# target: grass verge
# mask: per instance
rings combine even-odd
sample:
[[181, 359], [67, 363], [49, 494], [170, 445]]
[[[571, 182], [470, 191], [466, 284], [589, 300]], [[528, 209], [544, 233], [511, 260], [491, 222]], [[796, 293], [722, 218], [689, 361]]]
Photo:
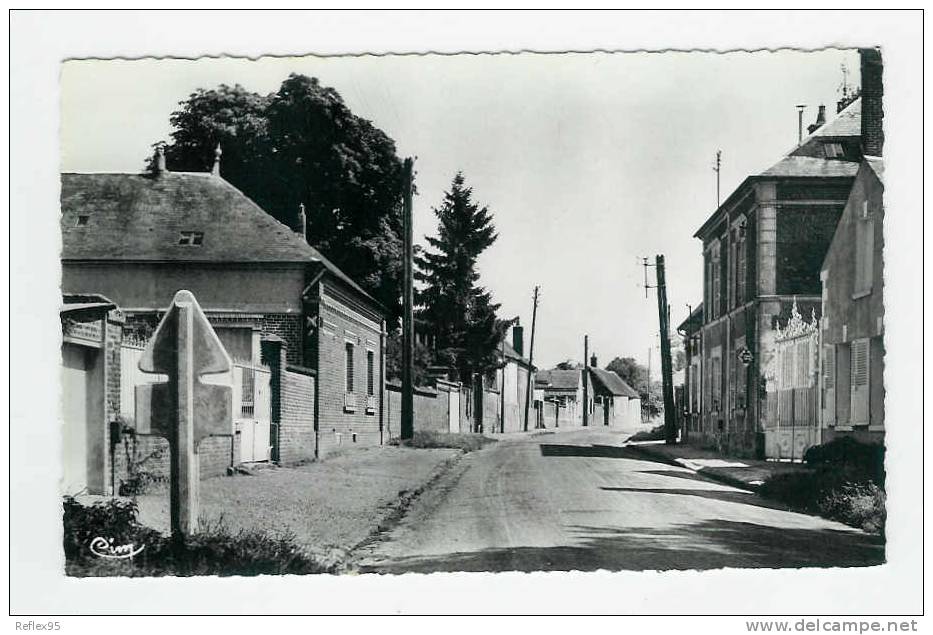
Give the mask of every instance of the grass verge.
[[[137, 519], [138, 509], [134, 501], [114, 499], [85, 506], [67, 496], [64, 500], [63, 537], [66, 575], [82, 577], [103, 576], [153, 577], [158, 576], [233, 576], [330, 573], [334, 566], [323, 565], [297, 545], [293, 536], [285, 532], [273, 535], [254, 530], [229, 531], [221, 522], [209, 523], [198, 534], [184, 538], [168, 537], [139, 523]], [[99, 555], [111, 553], [111, 547], [128, 547], [129, 551], [140, 551], [130, 558], [109, 558]]]
[[444, 448], [457, 449], [467, 452], [475, 451], [498, 441], [480, 434], [444, 433], [429, 431], [416, 431], [411, 439], [402, 441], [395, 439], [390, 442], [401, 446], [422, 449], [433, 449]]

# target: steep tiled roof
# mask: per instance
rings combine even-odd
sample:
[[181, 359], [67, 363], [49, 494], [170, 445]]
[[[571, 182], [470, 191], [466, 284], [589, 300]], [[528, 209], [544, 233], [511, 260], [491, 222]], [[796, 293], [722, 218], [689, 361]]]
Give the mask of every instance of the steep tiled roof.
[[867, 156], [863, 158], [867, 164], [875, 174], [880, 182], [884, 185], [884, 163], [882, 157], [875, 157]]
[[817, 138], [861, 136], [861, 98], [855, 100], [834, 117], [822, 126], [814, 131], [809, 137], [804, 139], [801, 145], [805, 144], [810, 139]]
[[590, 366], [589, 370], [594, 382], [594, 387], [598, 394], [600, 392], [631, 398], [638, 398], [639, 394], [634, 390], [617, 374], [613, 371], [598, 368]]
[[[220, 177], [207, 173], [164, 172], [156, 176], [144, 174], [61, 174], [63, 260], [126, 261], [160, 261], [234, 263], [320, 263], [334, 275], [355, 290], [374, 302], [359, 286], [295, 232], [269, 215], [239, 190]], [[200, 234], [200, 245], [183, 244], [183, 232]]]
[[504, 347], [503, 354], [506, 358], [515, 360], [524, 365], [530, 367], [531, 365], [528, 359], [519, 354], [513, 347], [506, 343]]
[[580, 370], [558, 370], [549, 370], [539, 371], [536, 375], [536, 382], [546, 383], [547, 388], [555, 390], [566, 390], [575, 391], [579, 384], [580, 374]]

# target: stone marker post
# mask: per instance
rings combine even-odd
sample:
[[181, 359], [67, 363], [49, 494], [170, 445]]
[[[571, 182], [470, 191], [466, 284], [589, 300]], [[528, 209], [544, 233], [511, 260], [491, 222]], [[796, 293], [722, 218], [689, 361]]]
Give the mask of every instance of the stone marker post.
[[139, 363], [140, 370], [146, 373], [162, 373], [168, 376], [168, 382], [136, 386], [136, 424], [138, 433], [159, 435], [168, 439], [170, 447], [170, 498], [171, 530], [174, 535], [186, 535], [198, 532], [199, 496], [199, 470], [198, 447], [203, 438], [214, 435], [232, 436], [232, 388], [228, 386], [201, 383], [201, 375], [228, 372], [233, 367], [230, 358], [191, 292], [183, 290], [176, 293], [172, 303], [148, 344]]

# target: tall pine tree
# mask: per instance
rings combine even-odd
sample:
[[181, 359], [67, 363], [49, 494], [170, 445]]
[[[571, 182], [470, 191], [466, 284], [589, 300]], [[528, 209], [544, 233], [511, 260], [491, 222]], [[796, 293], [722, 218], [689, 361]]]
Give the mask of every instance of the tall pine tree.
[[487, 373], [498, 364], [497, 350], [508, 324], [495, 316], [500, 304], [493, 303], [490, 293], [479, 284], [479, 274], [476, 269], [478, 257], [498, 238], [489, 209], [472, 201], [472, 188], [467, 187], [462, 173], [458, 172], [440, 207], [433, 210], [438, 219], [438, 237], [426, 237], [430, 249], [420, 251], [416, 259], [417, 269], [414, 277], [424, 285], [417, 295], [419, 324], [434, 339], [437, 363], [456, 369], [462, 382], [470, 383], [475, 373]]

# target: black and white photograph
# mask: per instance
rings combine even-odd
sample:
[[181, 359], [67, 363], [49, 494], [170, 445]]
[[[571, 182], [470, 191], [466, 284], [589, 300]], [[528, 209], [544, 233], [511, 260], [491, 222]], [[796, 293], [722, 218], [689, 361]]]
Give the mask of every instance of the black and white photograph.
[[[229, 579], [257, 589], [273, 580], [377, 585], [386, 598], [417, 574], [457, 574], [477, 585], [514, 572], [549, 575], [520, 583], [533, 596], [536, 581], [615, 576], [636, 590], [641, 576], [713, 589], [731, 571], [748, 587], [772, 574], [820, 587], [818, 574], [873, 587], [922, 532], [919, 515], [893, 525], [898, 505], [922, 506], [922, 474], [896, 471], [904, 447], [921, 466], [923, 412], [893, 387], [907, 373], [919, 387], [922, 329], [895, 296], [922, 293], [919, 242], [900, 248], [889, 222], [921, 228], [920, 168], [888, 159], [893, 130], [921, 135], [922, 121], [905, 119], [888, 76], [918, 74], [889, 59], [888, 39], [826, 37], [819, 46], [626, 46], [555, 49], [461, 48], [340, 48], [236, 53], [244, 32], [232, 28], [224, 51], [163, 48], [125, 55], [103, 45], [61, 57], [55, 69], [56, 152], [43, 164], [55, 182], [29, 214], [54, 231], [42, 256], [51, 307], [42, 314], [45, 400], [48, 466], [57, 491], [30, 503], [52, 509], [61, 578], [69, 587], [147, 584], [168, 577], [188, 585]], [[798, 608], [757, 603], [757, 609], [716, 605], [718, 613], [798, 613]], [[891, 611], [852, 596], [838, 613]], [[571, 594], [562, 608], [513, 606], [511, 612], [578, 612]], [[224, 16], [274, 20], [275, 14], [212, 13], [220, 43]], [[259, 602], [214, 612], [272, 613]], [[695, 604], [647, 611], [669, 614], [706, 612]], [[329, 612], [325, 595], [293, 612]], [[492, 611], [467, 599], [453, 613]], [[889, 199], [890, 178], [913, 189]], [[140, 607], [139, 613], [169, 614], [193, 609]], [[908, 363], [891, 336], [915, 349]], [[605, 613], [639, 612], [616, 601]], [[11, 271], [30, 265], [11, 252]], [[78, 17], [105, 20], [121, 16], [96, 12]], [[361, 604], [338, 612], [382, 612]], [[352, 25], [353, 12], [327, 16]], [[314, 25], [314, 11], [292, 16]]]

